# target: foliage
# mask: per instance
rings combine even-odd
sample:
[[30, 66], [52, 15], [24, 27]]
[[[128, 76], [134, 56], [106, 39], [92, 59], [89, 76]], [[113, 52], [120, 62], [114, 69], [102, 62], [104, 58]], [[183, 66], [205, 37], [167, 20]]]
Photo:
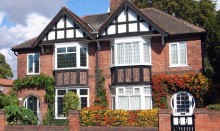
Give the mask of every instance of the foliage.
[[13, 106], [18, 105], [18, 101], [17, 96], [13, 95], [1, 95], [0, 98], [0, 109], [2, 109], [7, 106], [11, 105], [15, 105]]
[[42, 75], [37, 75], [33, 76], [27, 77], [23, 79], [18, 79], [14, 81], [13, 86], [14, 89], [17, 90], [24, 88], [45, 88], [46, 93], [45, 95], [45, 99], [47, 103], [49, 108], [53, 108], [54, 103], [55, 99], [55, 96], [54, 81], [55, 83], [54, 78], [48, 76]]
[[88, 110], [92, 111], [101, 110], [107, 110], [107, 108], [102, 108], [104, 107], [97, 105], [99, 106], [91, 106], [87, 108], [83, 108], [83, 110]]
[[96, 90], [96, 95], [94, 103], [95, 106], [102, 106], [103, 108], [107, 108], [108, 104], [108, 102], [106, 96], [106, 91], [104, 87], [105, 85], [105, 78], [102, 73], [102, 71], [98, 69], [97, 71], [97, 75]]
[[81, 126], [127, 126], [146, 127], [158, 127], [158, 111], [157, 109], [149, 110], [132, 111], [122, 110], [87, 110], [83, 109], [85, 110], [81, 110], [80, 115], [80, 122]]
[[43, 125], [58, 126], [67, 126], [68, 124], [68, 119], [54, 119], [54, 111], [52, 110], [48, 110], [43, 121]]
[[179, 75], [163, 75], [165, 74], [157, 75], [153, 76], [152, 80], [153, 88], [153, 94], [154, 107], [159, 108], [167, 108], [167, 102], [166, 97], [176, 92], [181, 91], [186, 91], [191, 93], [195, 98], [197, 107], [204, 107], [204, 101], [203, 101], [206, 94], [209, 90], [209, 79], [208, 79], [203, 75], [201, 73], [197, 74], [193, 73], [185, 73], [187, 74]]
[[10, 67], [8, 63], [6, 62], [5, 57], [4, 55], [0, 53], [0, 78], [7, 78], [5, 79], [10, 78], [14, 77], [13, 76], [13, 74]]
[[215, 104], [207, 106], [208, 109], [213, 110], [220, 111], [220, 104]]
[[77, 94], [74, 93], [70, 91], [69, 92], [65, 94], [63, 98], [64, 104], [64, 110], [63, 108], [64, 115], [68, 116], [67, 115], [70, 109], [77, 110], [79, 109], [80, 104], [80, 100]]
[[6, 113], [6, 118], [9, 125], [19, 124], [26, 125], [36, 125], [37, 123], [37, 117], [33, 112], [32, 110], [28, 109], [24, 108], [26, 107], [21, 107], [13, 105], [11, 105], [4, 108], [4, 109]]

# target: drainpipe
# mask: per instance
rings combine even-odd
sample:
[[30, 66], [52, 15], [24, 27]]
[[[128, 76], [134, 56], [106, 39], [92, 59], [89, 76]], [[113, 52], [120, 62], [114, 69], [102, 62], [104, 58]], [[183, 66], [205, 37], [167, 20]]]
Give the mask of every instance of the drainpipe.
[[45, 53], [45, 51], [43, 46], [41, 45], [39, 45], [41, 49], [41, 51], [44, 55]]
[[99, 75], [98, 77], [98, 71], [99, 67], [98, 62], [98, 50], [100, 50], [100, 42], [98, 41], [96, 41], [97, 45], [96, 46], [96, 63], [95, 66], [96, 64], [95, 69], [96, 74], [95, 72], [96, 84], [95, 92], [97, 95], [97, 91], [98, 79]]

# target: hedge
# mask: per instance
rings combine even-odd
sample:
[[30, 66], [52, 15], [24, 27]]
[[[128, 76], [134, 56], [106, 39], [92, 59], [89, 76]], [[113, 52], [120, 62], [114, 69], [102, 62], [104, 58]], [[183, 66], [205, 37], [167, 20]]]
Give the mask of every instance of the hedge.
[[81, 126], [115, 126], [113, 127], [122, 126], [127, 126], [146, 127], [158, 127], [158, 111], [157, 109], [147, 110], [130, 111], [124, 110], [91, 110], [85, 109], [80, 111], [80, 122]]

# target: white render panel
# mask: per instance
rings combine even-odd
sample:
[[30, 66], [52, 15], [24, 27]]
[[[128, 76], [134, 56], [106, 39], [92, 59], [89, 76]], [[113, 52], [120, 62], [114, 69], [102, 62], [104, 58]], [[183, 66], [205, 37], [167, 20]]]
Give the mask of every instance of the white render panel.
[[123, 11], [119, 14], [118, 18], [118, 22], [126, 22], [126, 13], [127, 12]]
[[55, 38], [55, 31], [51, 31], [48, 35], [48, 40], [54, 40]]
[[68, 18], [66, 20], [66, 27], [74, 27], [73, 21]]
[[140, 31], [149, 31], [149, 25], [145, 22], [141, 22], [140, 25]]
[[63, 28], [64, 28], [64, 19], [63, 18], [58, 22], [57, 27], [58, 29]]
[[84, 37], [83, 36], [83, 31], [80, 29], [76, 29], [76, 38]]
[[108, 34], [116, 34], [116, 26], [115, 25], [111, 25], [111, 27], [110, 25], [107, 31], [108, 31]]
[[64, 37], [64, 31], [62, 29], [61, 31], [57, 31], [57, 39], [63, 39]]
[[174, 118], [173, 119], [173, 120], [174, 123], [172, 124], [177, 125], [178, 125], [178, 118], [176, 117]]
[[129, 24], [129, 32], [137, 32], [137, 23], [131, 23], [133, 24]]
[[192, 117], [187, 117], [188, 122], [187, 120], [188, 125], [193, 125], [193, 122]]
[[185, 117], [181, 117], [180, 120], [181, 125], [185, 125], [186, 124], [185, 121]]
[[125, 33], [126, 31], [126, 24], [120, 24], [122, 25], [118, 25], [118, 33]]
[[129, 10], [128, 13], [128, 21], [137, 21], [137, 16], [133, 11]]
[[73, 38], [74, 36], [74, 30], [66, 30], [66, 37], [69, 38]]

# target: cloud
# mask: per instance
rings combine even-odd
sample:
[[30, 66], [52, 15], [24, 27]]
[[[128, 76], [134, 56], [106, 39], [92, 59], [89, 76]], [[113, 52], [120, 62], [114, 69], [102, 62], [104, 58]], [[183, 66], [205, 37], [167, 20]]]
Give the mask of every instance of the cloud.
[[0, 11], [4, 11], [6, 13], [8, 21], [15, 23], [25, 24], [25, 22], [27, 15], [31, 13], [36, 12], [39, 14], [44, 14], [44, 16], [49, 17], [53, 16], [59, 11], [61, 7], [66, 5], [67, 4], [67, 0], [1, 0], [0, 9]]
[[4, 18], [5, 14], [4, 12], [0, 12], [0, 27], [2, 23]]
[[10, 49], [14, 46], [20, 43], [30, 39], [38, 36], [40, 32], [44, 29], [51, 19], [37, 13], [30, 13], [32, 14], [28, 14], [24, 24], [17, 24], [13, 26], [9, 27], [5, 26], [0, 26], [0, 37], [1, 35], [0, 44], [0, 53], [2, 53], [5, 55], [6, 59], [6, 61], [10, 64], [14, 74], [14, 75], [16, 79], [17, 69], [17, 61], [16, 63], [17, 58], [16, 57]]
[[220, 10], [220, 0], [217, 0], [216, 3], [217, 4], [216, 7], [217, 10]]

